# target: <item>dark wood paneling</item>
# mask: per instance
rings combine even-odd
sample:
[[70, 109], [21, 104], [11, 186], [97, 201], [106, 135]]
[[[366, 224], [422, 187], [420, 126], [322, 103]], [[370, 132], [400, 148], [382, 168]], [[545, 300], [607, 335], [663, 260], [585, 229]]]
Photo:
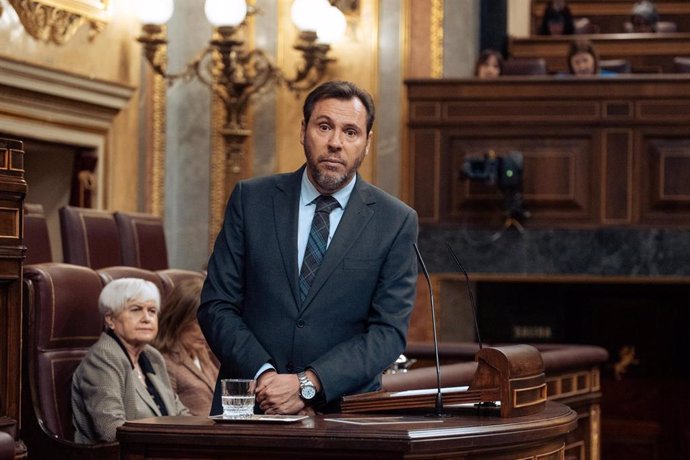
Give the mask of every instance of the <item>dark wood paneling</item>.
[[644, 187], [643, 192], [643, 207], [641, 217], [642, 221], [653, 223], [665, 223], [672, 219], [679, 218], [690, 219], [690, 139], [684, 138], [669, 139], [650, 135], [644, 138], [645, 153], [642, 166]]
[[631, 205], [632, 193], [630, 188], [632, 183], [632, 130], [624, 129], [611, 129], [604, 132], [605, 153], [602, 157], [604, 162], [603, 171], [603, 207], [602, 218], [603, 222], [611, 224], [626, 224], [632, 221], [632, 212]]
[[[568, 0], [569, 7], [575, 19], [584, 17], [588, 18], [590, 22], [597, 26], [600, 33], [617, 33], [624, 32], [624, 23], [630, 19], [630, 12], [634, 2], [630, 0]], [[679, 32], [690, 32], [690, 3], [682, 1], [655, 0], [661, 20], [676, 22]], [[531, 15], [531, 30], [535, 35], [540, 25], [545, 7], [549, 0], [532, 0]]]
[[[677, 56], [690, 56], [690, 33], [654, 34], [613, 33], [611, 34], [580, 35], [576, 37], [591, 40], [601, 59], [627, 59], [631, 64], [633, 73], [670, 73], [674, 71], [673, 58]], [[568, 48], [574, 37], [570, 36], [534, 36], [526, 38], [517, 38], [513, 37], [509, 39], [509, 55], [513, 57], [526, 58], [544, 58], [550, 73], [568, 72], [567, 59]]]
[[[23, 215], [23, 202], [27, 187], [23, 175], [23, 146], [19, 141], [0, 138], [0, 418], [20, 422], [21, 360], [22, 322], [21, 299], [22, 271], [22, 263], [24, 256], [22, 223]], [[17, 455], [22, 456], [27, 452], [19, 439], [15, 450]]]
[[439, 189], [434, 185], [438, 183], [440, 150], [438, 146], [438, 132], [434, 130], [420, 130], [410, 134], [411, 146], [410, 151], [413, 182], [412, 193], [412, 203], [418, 213], [420, 222], [438, 222], [438, 201]]
[[523, 192], [524, 205], [532, 213], [527, 225], [566, 225], [589, 226], [663, 223], [690, 227], [690, 194], [685, 184], [690, 183], [688, 152], [690, 148], [690, 75], [632, 75], [614, 78], [582, 79], [543, 77], [532, 78], [508, 77], [492, 80], [408, 80], [410, 149], [412, 170], [410, 176], [413, 204], [424, 223], [459, 223], [475, 225], [502, 222], [503, 197], [495, 185], [459, 179], [466, 156], [480, 156], [493, 150], [498, 156], [517, 150], [524, 156]]

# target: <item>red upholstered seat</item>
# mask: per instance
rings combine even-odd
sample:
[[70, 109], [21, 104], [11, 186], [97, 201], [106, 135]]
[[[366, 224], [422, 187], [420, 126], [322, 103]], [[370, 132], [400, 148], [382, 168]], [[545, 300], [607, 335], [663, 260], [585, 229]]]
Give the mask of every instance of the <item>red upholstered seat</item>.
[[122, 265], [122, 258], [119, 231], [112, 213], [101, 210], [64, 206], [59, 212], [64, 262], [98, 269], [105, 267]]
[[24, 271], [24, 289], [23, 310], [25, 317], [25, 338], [24, 351], [27, 358], [24, 373], [28, 388], [23, 393], [23, 420], [21, 437], [29, 447], [30, 458], [62, 458], [97, 459], [117, 458], [119, 451], [117, 443], [89, 446], [73, 443], [74, 431], [72, 423], [71, 396], [71, 381], [74, 371], [93, 343], [98, 339], [103, 327], [103, 321], [98, 310], [98, 297], [103, 285], [98, 273], [87, 267], [60, 263], [49, 263], [27, 266]]
[[24, 243], [27, 248], [25, 261], [24, 264], [36, 264], [40, 263], [53, 262], [51, 247], [47, 222], [42, 205], [33, 203], [24, 203]]
[[120, 235], [122, 258], [122, 265], [138, 267], [150, 270], [160, 270], [169, 268], [166, 240], [162, 218], [151, 214], [119, 212], [113, 213]]

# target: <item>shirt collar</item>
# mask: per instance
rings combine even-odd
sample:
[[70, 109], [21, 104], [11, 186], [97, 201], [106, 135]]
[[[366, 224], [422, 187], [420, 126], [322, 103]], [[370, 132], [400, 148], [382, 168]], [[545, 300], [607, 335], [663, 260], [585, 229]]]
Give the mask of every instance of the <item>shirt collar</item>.
[[[320, 193], [309, 180], [307, 172], [307, 167], [303, 171], [300, 194], [301, 206], [305, 206], [311, 204], [320, 194]], [[349, 200], [356, 183], [357, 175], [355, 174], [348, 184], [336, 192], [331, 195], [337, 200], [342, 210], [344, 210]]]

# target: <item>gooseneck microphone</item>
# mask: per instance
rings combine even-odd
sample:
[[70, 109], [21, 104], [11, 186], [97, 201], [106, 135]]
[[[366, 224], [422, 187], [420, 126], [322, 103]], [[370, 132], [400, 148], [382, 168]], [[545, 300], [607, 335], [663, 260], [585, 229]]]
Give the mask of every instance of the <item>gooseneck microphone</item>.
[[470, 286], [470, 282], [469, 277], [452, 248], [450, 244], [447, 241], [446, 244], [453, 259], [455, 263], [465, 277], [468, 294], [470, 301], [470, 305], [472, 309], [473, 318], [474, 322], [475, 330], [480, 351], [482, 348], [482, 341], [480, 335], [477, 317], [477, 311], [475, 302], [473, 294]]
[[435, 403], [435, 416], [443, 416], [443, 400], [441, 383], [439, 351], [437, 333], [433, 290], [430, 277], [420, 252], [416, 243], [413, 243], [413, 246], [425, 277], [428, 285], [430, 295], [431, 313], [432, 320], [433, 342], [434, 348], [437, 383], [437, 391]]

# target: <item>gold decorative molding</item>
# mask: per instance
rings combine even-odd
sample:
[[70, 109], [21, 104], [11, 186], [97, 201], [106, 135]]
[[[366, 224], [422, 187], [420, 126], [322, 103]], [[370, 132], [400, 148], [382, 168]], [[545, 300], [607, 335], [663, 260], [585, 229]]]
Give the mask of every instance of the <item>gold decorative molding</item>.
[[444, 31], [443, 27], [444, 17], [444, 0], [432, 0], [431, 11], [431, 34], [430, 34], [431, 77], [434, 78], [441, 78], [443, 75], [443, 47]]
[[159, 216], [164, 216], [165, 200], [165, 162], [166, 140], [166, 98], [167, 84], [162, 76], [158, 75], [153, 75], [152, 104], [152, 137], [151, 200], [150, 207], [153, 214]]
[[90, 26], [89, 37], [91, 41], [104, 28], [110, 17], [108, 8], [110, 0], [8, 0], [16, 11], [21, 22], [25, 29], [32, 37], [45, 42], [50, 42], [61, 45], [70, 40], [81, 26], [86, 23]]
[[228, 168], [228, 159], [225, 154], [224, 141], [221, 132], [225, 123], [225, 116], [223, 104], [219, 97], [212, 95], [211, 153], [210, 166], [210, 189], [209, 244], [209, 249], [212, 250], [214, 244], [217, 236], [221, 228], [224, 214], [224, 210], [229, 194], [237, 181], [227, 176]]

